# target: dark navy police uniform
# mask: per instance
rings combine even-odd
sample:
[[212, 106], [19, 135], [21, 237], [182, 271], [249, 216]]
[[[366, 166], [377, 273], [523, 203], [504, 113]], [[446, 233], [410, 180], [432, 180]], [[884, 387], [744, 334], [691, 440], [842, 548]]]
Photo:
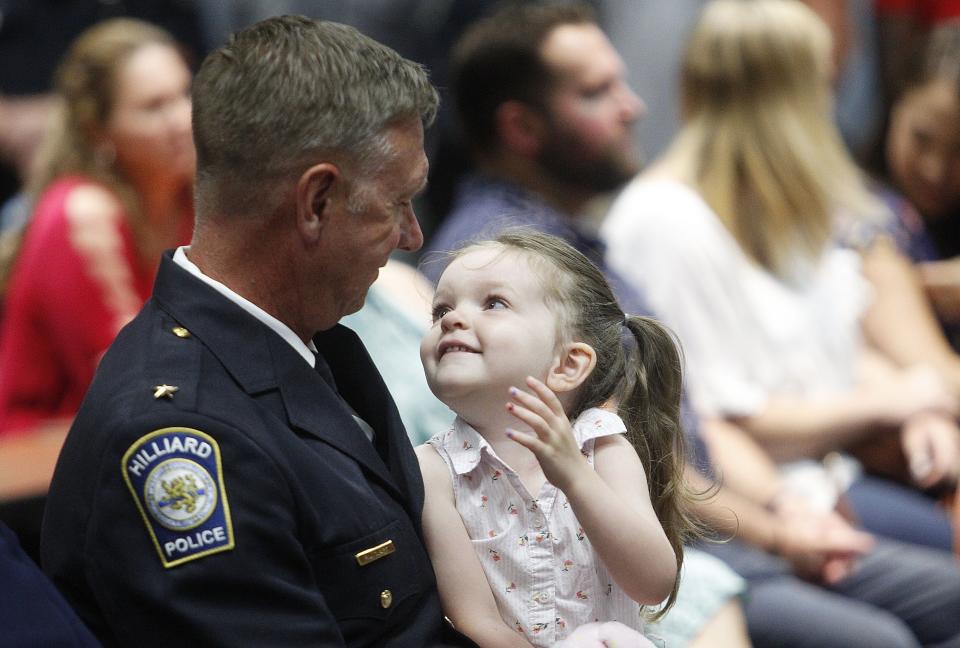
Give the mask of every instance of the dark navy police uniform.
[[0, 522], [0, 645], [24, 647], [96, 648], [100, 645], [52, 584], [20, 546], [16, 535]]
[[[91, 629], [104, 643], [121, 645], [382, 646], [405, 648], [473, 644], [444, 624], [434, 576], [419, 530], [424, 491], [417, 462], [385, 384], [354, 333], [339, 325], [316, 336], [315, 343], [335, 376], [336, 392], [284, 339], [175, 263], [167, 254], [162, 262], [152, 298], [106, 354], [61, 453], [48, 499], [41, 550], [44, 568]], [[354, 421], [350, 407], [376, 431], [372, 444]]]

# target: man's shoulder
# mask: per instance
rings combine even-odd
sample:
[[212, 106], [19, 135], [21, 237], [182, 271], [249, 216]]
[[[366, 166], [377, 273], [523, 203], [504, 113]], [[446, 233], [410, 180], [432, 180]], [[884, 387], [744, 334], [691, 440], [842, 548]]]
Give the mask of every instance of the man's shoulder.
[[548, 205], [538, 194], [517, 184], [494, 178], [470, 175], [460, 184], [454, 207], [444, 222], [456, 223], [468, 229], [483, 229], [484, 224], [491, 221], [497, 222], [501, 229], [506, 226], [517, 225], [533, 225], [560, 220], [565, 218]]
[[[87, 488], [83, 483], [91, 474], [119, 476], [119, 466], [137, 465], [133, 458], [141, 456], [145, 466], [161, 455], [155, 448], [178, 447], [191, 448], [220, 447], [243, 448], [273, 456], [276, 450], [268, 441], [272, 428], [269, 419], [257, 410], [254, 402], [199, 339], [189, 329], [149, 301], [144, 309], [121, 333], [104, 357], [70, 430], [62, 454], [70, 455], [70, 462], [58, 468], [51, 494], [67, 502], [75, 496], [64, 491]], [[119, 480], [111, 478], [110, 483], [120, 485]]]
[[119, 334], [102, 359], [81, 410], [95, 410], [97, 425], [108, 425], [112, 422], [153, 417], [166, 418], [171, 411], [200, 413], [202, 403], [217, 405], [217, 395], [232, 384], [222, 367], [190, 329], [150, 300], [136, 317]]
[[457, 248], [469, 241], [494, 236], [503, 228], [513, 225], [524, 219], [524, 211], [520, 205], [497, 194], [473, 193], [466, 196], [462, 195], [454, 207], [443, 220], [430, 242], [428, 251], [446, 252]]

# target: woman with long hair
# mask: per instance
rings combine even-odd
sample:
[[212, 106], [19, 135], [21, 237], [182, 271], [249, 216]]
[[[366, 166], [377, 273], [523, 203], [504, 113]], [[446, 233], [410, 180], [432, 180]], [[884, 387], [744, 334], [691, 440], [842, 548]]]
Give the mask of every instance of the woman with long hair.
[[873, 295], [858, 252], [834, 244], [835, 231], [845, 219], [882, 220], [886, 215], [842, 145], [830, 116], [831, 40], [828, 28], [808, 9], [794, 0], [719, 0], [708, 5], [688, 45], [682, 69], [683, 128], [663, 158], [627, 188], [613, 208], [604, 227], [612, 263], [646, 291], [656, 312], [677, 331], [686, 352], [690, 390], [696, 407], [705, 416], [734, 420], [781, 461], [784, 473], [829, 508], [845, 490], [866, 529], [906, 541], [949, 549], [953, 540], [950, 521], [929, 497], [886, 480], [860, 476], [860, 467], [841, 451], [876, 444], [897, 435], [914, 483], [921, 488], [954, 484], [960, 467], [960, 433], [955, 422], [956, 398], [933, 367], [903, 367], [867, 343], [862, 324]]
[[[746, 479], [743, 455], [720, 430], [732, 421], [779, 460], [779, 489], [764, 496], [744, 490], [743, 495], [790, 520], [795, 505], [828, 516], [846, 512], [844, 494], [863, 525], [877, 536], [874, 547], [859, 556], [831, 550], [819, 576], [802, 581], [803, 565], [789, 564], [790, 553], [774, 540], [765, 554], [750, 550], [765, 546], [744, 536], [707, 550], [727, 560], [752, 585], [746, 613], [754, 645], [930, 645], [957, 640], [960, 626], [955, 620], [940, 623], [940, 612], [960, 603], [960, 575], [950, 554], [951, 528], [948, 519], [924, 494], [889, 481], [862, 476], [859, 465], [843, 450], [896, 436], [908, 458], [916, 484], [925, 487], [955, 480], [960, 460], [960, 433], [954, 421], [956, 401], [932, 368], [902, 368], [866, 345], [861, 324], [872, 294], [857, 251], [833, 244], [840, 220], [883, 218], [883, 206], [872, 195], [843, 147], [830, 116], [831, 40], [828, 28], [802, 3], [791, 0], [716, 0], [708, 3], [688, 42], [682, 68], [682, 129], [662, 159], [624, 189], [603, 226], [612, 265], [644, 290], [655, 312], [676, 332], [685, 350], [688, 383], [694, 406], [703, 416], [717, 472], [731, 490]], [[811, 533], [827, 545], [837, 531], [849, 535], [852, 530], [834, 517], [822, 517], [823, 527], [798, 527], [798, 537]], [[832, 576], [824, 569], [834, 560], [845, 568]], [[885, 534], [914, 544], [890, 541]]]
[[190, 124], [190, 72], [171, 35], [152, 25], [132, 19], [115, 19], [96, 25], [77, 37], [62, 62], [56, 78], [57, 112], [27, 191], [34, 208], [30, 220], [7, 252], [6, 285], [0, 341], [0, 435], [32, 430], [51, 422], [68, 421], [77, 410], [103, 352], [149, 296], [161, 251], [188, 242], [192, 227], [191, 189], [195, 163]]

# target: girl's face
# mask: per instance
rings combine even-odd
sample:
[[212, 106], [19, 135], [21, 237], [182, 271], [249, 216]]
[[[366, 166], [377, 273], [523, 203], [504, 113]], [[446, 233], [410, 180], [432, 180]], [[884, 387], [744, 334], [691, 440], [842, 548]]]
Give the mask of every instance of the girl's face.
[[105, 129], [106, 139], [114, 146], [118, 167], [133, 181], [150, 182], [190, 180], [195, 167], [195, 157], [191, 129], [190, 73], [178, 52], [168, 45], [149, 43], [134, 51], [117, 71], [114, 102]]
[[[483, 415], [483, 407], [494, 407], [502, 411], [510, 385], [522, 388], [528, 374], [545, 381], [549, 369], [560, 359], [560, 342], [557, 318], [547, 305], [539, 266], [530, 263], [525, 253], [496, 247], [475, 249], [460, 256], [449, 265], [439, 280], [433, 303], [433, 325], [422, 340], [421, 358], [430, 388], [440, 400], [469, 420], [468, 412]], [[488, 417], [498, 412], [487, 412]]]
[[936, 80], [910, 91], [895, 105], [888, 134], [886, 157], [892, 180], [926, 219], [942, 218], [960, 206], [960, 98], [954, 84], [943, 80]]

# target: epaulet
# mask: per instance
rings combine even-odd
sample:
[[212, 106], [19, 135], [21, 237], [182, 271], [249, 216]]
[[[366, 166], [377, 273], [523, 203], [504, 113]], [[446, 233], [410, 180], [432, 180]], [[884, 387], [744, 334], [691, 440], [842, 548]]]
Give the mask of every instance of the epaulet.
[[165, 314], [161, 314], [150, 331], [150, 352], [142, 379], [137, 388], [143, 394], [137, 400], [143, 404], [143, 408], [154, 411], [158, 408], [170, 407], [180, 411], [196, 412], [197, 394], [201, 369], [203, 346], [188, 329]]

